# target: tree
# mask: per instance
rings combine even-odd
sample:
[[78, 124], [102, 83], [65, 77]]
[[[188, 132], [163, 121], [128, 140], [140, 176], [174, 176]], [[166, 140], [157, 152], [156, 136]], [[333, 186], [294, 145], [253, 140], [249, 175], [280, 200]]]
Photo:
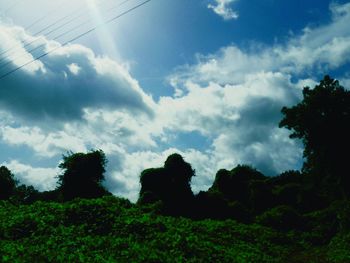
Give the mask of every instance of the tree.
[[297, 138], [301, 139], [304, 145], [304, 156], [306, 160], [303, 166], [303, 171], [308, 174], [316, 176], [319, 182], [328, 183], [333, 183], [342, 187], [345, 196], [350, 194], [350, 179], [348, 167], [348, 157], [350, 146], [350, 92], [340, 85], [338, 81], [333, 79], [326, 75], [322, 81], [312, 89], [306, 86], [303, 90], [303, 100], [299, 103], [291, 108], [283, 107], [282, 112], [284, 117], [278, 126], [285, 127], [292, 131], [290, 138]]
[[253, 181], [266, 179], [264, 175], [252, 167], [248, 165], [238, 165], [230, 171], [223, 169], [219, 170], [216, 175], [215, 179], [212, 186], [208, 191], [221, 193], [227, 200], [232, 201], [238, 201], [247, 206], [250, 204], [250, 183]]
[[29, 204], [30, 204], [38, 200], [39, 200], [39, 195], [40, 195], [39, 191], [34, 188], [33, 186], [29, 185], [30, 186], [26, 185], [22, 184], [22, 185], [17, 186], [15, 190], [14, 196], [15, 197], [11, 200], [18, 203]]
[[191, 178], [196, 174], [189, 163], [185, 162], [182, 156], [178, 154], [172, 154], [166, 160], [163, 167], [159, 168], [152, 168], [144, 170], [141, 174], [140, 178], [141, 188], [138, 203], [141, 204], [154, 203], [160, 201], [163, 203], [165, 212], [174, 215], [187, 215], [193, 203], [194, 199], [190, 184]]
[[64, 200], [70, 200], [77, 197], [86, 198], [95, 198], [100, 197], [108, 193], [102, 185], [104, 178], [105, 168], [107, 161], [104, 152], [101, 150], [97, 150], [86, 153], [71, 153], [63, 156], [63, 161], [59, 165], [60, 168], [64, 170], [63, 174], [59, 176], [59, 190], [61, 191]]
[[17, 182], [14, 177], [14, 176], [10, 170], [6, 167], [5, 166], [1, 166], [0, 169], [0, 200], [5, 200], [10, 198], [14, 193], [16, 188]]

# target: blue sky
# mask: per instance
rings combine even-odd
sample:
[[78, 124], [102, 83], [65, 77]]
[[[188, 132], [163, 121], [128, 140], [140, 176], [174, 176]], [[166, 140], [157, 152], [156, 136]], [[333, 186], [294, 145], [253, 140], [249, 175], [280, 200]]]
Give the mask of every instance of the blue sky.
[[[57, 50], [0, 80], [0, 163], [9, 167], [23, 183], [32, 184], [40, 190], [54, 189], [56, 182], [55, 176], [61, 172], [57, 167], [62, 155], [68, 151], [76, 152], [99, 148], [105, 151], [109, 160], [105, 184], [113, 193], [136, 200], [139, 187], [138, 176], [144, 168], [162, 165], [167, 155], [177, 151], [194, 166], [197, 175], [191, 184], [195, 191], [208, 189], [218, 168], [230, 169], [240, 163], [251, 164], [266, 174], [272, 176], [289, 169], [300, 169], [302, 162], [302, 144], [288, 138], [288, 131], [278, 128], [281, 106], [290, 106], [300, 101], [302, 88], [308, 85], [312, 87], [327, 73], [336, 78], [346, 87], [350, 87], [350, 3], [346, 1], [208, 0], [153, 0], [134, 11], [88, 35], [60, 48], [62, 43], [142, 2], [138, 0], [131, 0], [119, 6], [122, 1], [106, 0], [47, 1], [41, 0], [21, 0], [17, 2], [0, 0], [0, 74], [5, 73], [50, 50]], [[35, 34], [59, 19], [60, 22], [39, 34]], [[75, 27], [75, 31], [56, 39], [62, 33]], [[29, 28], [31, 24], [41, 18], [40, 22]]]

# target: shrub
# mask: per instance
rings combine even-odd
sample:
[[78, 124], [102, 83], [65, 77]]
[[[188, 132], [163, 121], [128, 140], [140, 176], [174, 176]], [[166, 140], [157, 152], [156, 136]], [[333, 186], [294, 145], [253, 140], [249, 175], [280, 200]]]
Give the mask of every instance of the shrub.
[[285, 205], [281, 205], [273, 208], [256, 217], [256, 222], [260, 224], [274, 228], [278, 230], [287, 231], [287, 230], [298, 229], [296, 230], [302, 229], [304, 224], [304, 220], [302, 216], [293, 208]]

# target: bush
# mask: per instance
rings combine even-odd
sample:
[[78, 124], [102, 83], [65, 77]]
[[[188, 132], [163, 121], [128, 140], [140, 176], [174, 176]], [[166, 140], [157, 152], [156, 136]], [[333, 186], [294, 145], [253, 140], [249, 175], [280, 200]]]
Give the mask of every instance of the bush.
[[293, 208], [285, 205], [281, 205], [273, 208], [256, 217], [256, 222], [260, 224], [280, 230], [284, 231], [296, 229], [297, 230], [301, 230], [305, 227], [304, 224], [304, 220], [302, 216]]
[[278, 187], [277, 188], [274, 192], [278, 205], [285, 205], [290, 206], [294, 208], [297, 208], [301, 200], [301, 187], [299, 184], [293, 183], [289, 183]]
[[307, 230], [309, 234], [306, 239], [306, 240], [314, 245], [327, 245], [338, 232], [344, 234], [349, 233], [350, 229], [350, 202], [346, 201], [334, 201], [330, 206], [325, 209], [320, 210], [311, 212], [304, 215], [305, 220], [307, 223]]
[[246, 207], [243, 206], [240, 202], [236, 201], [230, 201], [224, 198], [222, 194], [218, 192], [205, 192], [201, 191], [200, 193], [196, 195], [196, 205], [197, 209], [195, 218], [227, 219], [234, 219], [241, 222], [250, 222], [250, 216], [249, 212]]
[[272, 188], [270, 184], [268, 184], [266, 180], [254, 180], [249, 183], [249, 185], [250, 197], [249, 197], [251, 209], [254, 214], [259, 214], [268, 209], [275, 206], [275, 202], [274, 197], [272, 192]]
[[346, 233], [348, 234], [339, 234], [334, 237], [331, 241], [328, 247], [328, 257], [330, 262], [350, 262], [350, 233]]

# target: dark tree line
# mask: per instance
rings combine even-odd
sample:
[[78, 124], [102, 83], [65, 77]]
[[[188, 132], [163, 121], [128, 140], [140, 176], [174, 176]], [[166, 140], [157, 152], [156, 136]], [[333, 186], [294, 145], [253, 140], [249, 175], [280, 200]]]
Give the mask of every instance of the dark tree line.
[[19, 183], [9, 169], [4, 166], [0, 167], [0, 200], [11, 200], [15, 202], [30, 203], [40, 200], [45, 201], [69, 201], [75, 198], [96, 198], [111, 194], [105, 189], [103, 185], [105, 169], [107, 162], [104, 152], [101, 150], [96, 150], [86, 153], [68, 153], [67, 155], [63, 155], [63, 159], [59, 166], [62, 170], [62, 174], [58, 175], [58, 184], [55, 190], [40, 192], [32, 186], [19, 185]]
[[[347, 165], [350, 146], [350, 92], [342, 87], [339, 82], [326, 75], [321, 82], [312, 89], [308, 87], [304, 88], [302, 101], [293, 107], [282, 109], [283, 118], [278, 126], [291, 130], [291, 138], [301, 139], [305, 147], [304, 152], [305, 161], [302, 171], [287, 171], [275, 177], [267, 177], [253, 167], [246, 165], [239, 165], [231, 170], [222, 169], [217, 172], [212, 186], [206, 191], [202, 191], [194, 195], [191, 189], [191, 180], [195, 173], [194, 169], [178, 154], [172, 154], [166, 160], [163, 167], [146, 169], [141, 173], [140, 178], [141, 189], [139, 194], [138, 205], [157, 205], [162, 213], [175, 216], [185, 216], [198, 219], [203, 218], [225, 219], [231, 218], [246, 222], [250, 221], [254, 218], [264, 221], [271, 213], [279, 216], [277, 222], [284, 222], [289, 220], [291, 224], [302, 225], [298, 215], [328, 207], [337, 200], [347, 200], [350, 195], [350, 177]], [[32, 186], [19, 185], [14, 176], [6, 167], [0, 167], [0, 199], [20, 200], [24, 202], [32, 202], [36, 200], [68, 201], [78, 197], [83, 198], [95, 198], [110, 194], [103, 186], [105, 168], [107, 161], [103, 151], [99, 150], [86, 153], [70, 153], [64, 156], [59, 166], [62, 170], [62, 174], [58, 176], [58, 186], [54, 191], [38, 192]]]
[[[231, 170], [219, 170], [211, 187], [206, 191], [202, 191], [196, 195], [192, 195], [188, 192], [189, 186], [189, 180], [178, 180], [183, 186], [177, 185], [178, 189], [187, 189], [186, 194], [174, 191], [175, 185], [166, 182], [175, 176], [181, 177], [183, 172], [171, 173], [166, 171], [166, 164], [164, 168], [148, 169], [141, 174], [141, 189], [139, 203], [153, 203], [161, 201], [166, 208], [163, 212], [172, 214], [172, 207], [178, 207], [175, 214], [179, 214], [179, 207], [184, 206], [191, 211], [190, 216], [197, 218], [215, 218], [219, 219], [234, 218], [243, 221], [248, 221], [263, 213], [270, 213], [281, 214], [281, 220], [285, 214], [293, 224], [302, 225], [297, 213], [305, 213], [327, 207], [336, 200], [347, 200], [350, 195], [350, 177], [347, 165], [350, 147], [350, 92], [342, 87], [338, 81], [326, 75], [321, 82], [312, 89], [308, 87], [303, 88], [303, 98], [301, 102], [290, 108], [284, 107], [282, 110], [283, 118], [278, 126], [291, 130], [291, 138], [301, 139], [305, 147], [304, 152], [305, 161], [302, 171], [287, 171], [275, 177], [267, 177], [252, 167], [245, 165], [239, 165]], [[184, 162], [182, 158], [178, 157], [181, 161], [178, 165]]]

